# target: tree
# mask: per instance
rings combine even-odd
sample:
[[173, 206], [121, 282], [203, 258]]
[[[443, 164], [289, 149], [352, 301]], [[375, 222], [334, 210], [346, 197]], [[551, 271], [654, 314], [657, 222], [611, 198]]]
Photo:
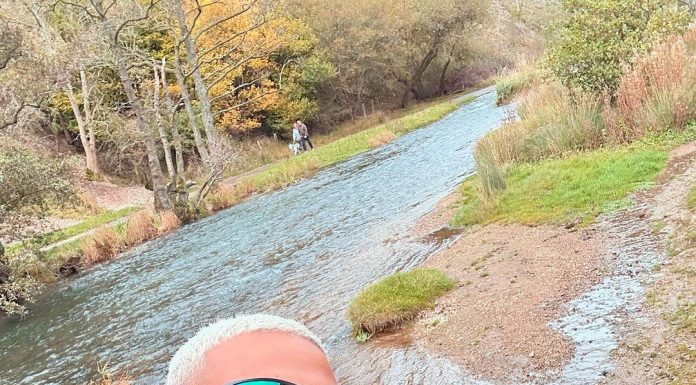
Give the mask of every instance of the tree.
[[100, 0], [91, 0], [82, 2], [61, 1], [74, 11], [91, 20], [100, 30], [102, 36], [108, 47], [132, 112], [144, 139], [156, 208], [161, 209], [172, 209], [173, 206], [164, 181], [155, 138], [144, 104], [136, 89], [136, 83], [130, 75], [130, 64], [122, 38], [134, 26], [148, 19], [162, 0], [151, 0], [143, 2], [134, 0], [125, 4]]
[[626, 68], [630, 66], [636, 56], [649, 50], [654, 43], [668, 36], [683, 32], [692, 18], [683, 6], [678, 6], [671, 0], [562, 0], [560, 4], [563, 16], [552, 26], [553, 33], [543, 65], [568, 88], [598, 93], [607, 91], [613, 95]]
[[[432, 64], [449, 49], [451, 54], [455, 54], [457, 48], [462, 46], [457, 43], [461, 40], [466, 40], [470, 31], [480, 24], [485, 14], [485, 1], [431, 0], [427, 1], [419, 0], [413, 0], [402, 3], [402, 7], [397, 10], [401, 15], [402, 24], [399, 29], [400, 46], [403, 50], [403, 62], [401, 66], [394, 66], [397, 79], [404, 84], [404, 91], [401, 100], [401, 105], [405, 107], [408, 103], [411, 93], [418, 99], [422, 99], [424, 92], [423, 77]], [[445, 71], [449, 65], [445, 65], [443, 71]]]

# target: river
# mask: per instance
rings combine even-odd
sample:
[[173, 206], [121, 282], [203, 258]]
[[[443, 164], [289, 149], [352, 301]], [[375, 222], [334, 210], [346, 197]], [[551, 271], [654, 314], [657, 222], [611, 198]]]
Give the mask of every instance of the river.
[[201, 327], [221, 318], [263, 311], [303, 321], [324, 340], [341, 383], [354, 385], [378, 383], [390, 384], [423, 383], [428, 379], [461, 378], [459, 370], [446, 360], [435, 358], [413, 346], [378, 343], [359, 345], [352, 340], [345, 312], [350, 299], [368, 284], [397, 271], [413, 268], [443, 245], [432, 239], [411, 237], [409, 229], [474, 171], [472, 151], [477, 139], [501, 124], [507, 110], [495, 106], [495, 92], [489, 91], [471, 103], [463, 106], [441, 121], [400, 138], [390, 144], [355, 157], [281, 191], [257, 197], [135, 249], [115, 261], [98, 267], [76, 278], [56, 285], [31, 308], [31, 315], [23, 320], [0, 320], [0, 384], [83, 384], [94, 374], [98, 362], [110, 361], [113, 369], [130, 373], [138, 384], [162, 384], [168, 361], [178, 347]]

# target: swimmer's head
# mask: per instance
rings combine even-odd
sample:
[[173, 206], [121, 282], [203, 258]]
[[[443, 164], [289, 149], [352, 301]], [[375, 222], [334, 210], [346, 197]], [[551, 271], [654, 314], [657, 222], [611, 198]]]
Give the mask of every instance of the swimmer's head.
[[270, 315], [250, 315], [220, 321], [202, 329], [179, 349], [170, 362], [167, 380], [167, 385], [214, 385], [253, 384], [252, 380], [276, 380], [276, 382], [256, 382], [260, 384], [336, 385], [337, 383], [325, 352], [318, 337], [298, 322]]

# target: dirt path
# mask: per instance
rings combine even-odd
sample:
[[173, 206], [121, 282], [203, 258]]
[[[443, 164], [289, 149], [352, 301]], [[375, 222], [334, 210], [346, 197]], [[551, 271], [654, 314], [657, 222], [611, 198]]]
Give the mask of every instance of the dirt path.
[[[696, 180], [696, 142], [676, 149], [672, 154], [668, 167], [655, 188], [636, 194], [634, 209], [604, 218], [589, 229], [570, 229], [550, 226], [494, 225], [472, 229], [425, 264], [447, 272], [459, 282], [459, 287], [441, 300], [435, 310], [424, 315], [414, 331], [417, 340], [439, 355], [453, 360], [478, 377], [496, 383], [545, 383], [558, 378], [574, 356], [587, 354], [587, 348], [580, 349], [576, 343], [558, 329], [558, 319], [573, 315], [566, 305], [601, 282], [630, 281], [622, 298], [629, 306], [618, 305], [610, 313], [610, 336], [598, 335], [594, 353], [605, 351], [614, 366], [613, 370], [600, 371], [590, 383], [625, 385], [644, 384], [696, 384], [696, 256], [696, 252], [687, 229], [696, 229], [695, 215], [685, 207], [686, 196]], [[456, 205], [455, 194], [442, 201], [439, 207], [416, 227], [415, 232], [425, 234], [451, 215]], [[671, 315], [692, 304], [694, 313], [684, 323], [691, 328], [688, 334], [670, 324]], [[655, 266], [666, 255], [670, 238], [678, 254], [668, 261], [659, 275]], [[688, 381], [675, 381], [688, 376]]]

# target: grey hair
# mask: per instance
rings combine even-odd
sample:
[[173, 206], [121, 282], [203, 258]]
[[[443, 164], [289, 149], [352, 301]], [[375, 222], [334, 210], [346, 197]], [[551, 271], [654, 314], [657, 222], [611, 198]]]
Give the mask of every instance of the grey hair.
[[168, 372], [166, 385], [191, 385], [189, 380], [201, 363], [206, 352], [224, 341], [242, 333], [260, 330], [282, 331], [292, 333], [307, 338], [325, 351], [320, 339], [312, 332], [299, 322], [272, 315], [258, 314], [254, 315], [244, 315], [229, 319], [221, 320], [202, 329], [182, 346], [178, 350], [170, 362]]

